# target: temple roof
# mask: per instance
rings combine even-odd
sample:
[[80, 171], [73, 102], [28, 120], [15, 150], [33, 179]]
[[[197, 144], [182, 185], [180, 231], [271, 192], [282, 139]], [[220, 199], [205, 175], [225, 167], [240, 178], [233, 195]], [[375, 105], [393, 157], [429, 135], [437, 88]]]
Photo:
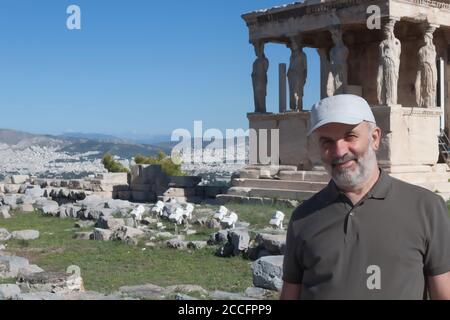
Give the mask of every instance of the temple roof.
[[[286, 4], [263, 9], [260, 9], [242, 14], [242, 18], [247, 21], [255, 18], [259, 16], [273, 15], [279, 13], [293, 11], [295, 11], [295, 9], [325, 5], [331, 8], [335, 7], [339, 8], [343, 5], [350, 6], [365, 3], [366, 5], [377, 4], [381, 2], [389, 6], [392, 1], [388, 0], [377, 1], [371, 0], [305, 0]], [[396, 0], [396, 2], [412, 3], [419, 6], [426, 6], [431, 8], [446, 9], [450, 10], [450, 0]]]
[[291, 3], [290, 3], [283, 5], [275, 6], [268, 8], [256, 10], [249, 12], [243, 14], [242, 16], [250, 15], [254, 14], [269, 13], [275, 12], [280, 9], [288, 9], [294, 7], [298, 7], [304, 5], [305, 2], [310, 2], [307, 0], [305, 1], [298, 1]]
[[380, 19], [390, 18], [416, 24], [430, 24], [438, 26], [448, 35], [450, 31], [450, 0], [305, 0], [270, 8], [253, 11], [242, 15], [249, 29], [249, 42], [259, 40], [285, 43], [288, 38], [299, 33], [312, 35], [338, 25], [343, 25], [347, 29], [367, 29], [368, 17], [374, 14], [367, 9], [375, 4], [379, 9]]

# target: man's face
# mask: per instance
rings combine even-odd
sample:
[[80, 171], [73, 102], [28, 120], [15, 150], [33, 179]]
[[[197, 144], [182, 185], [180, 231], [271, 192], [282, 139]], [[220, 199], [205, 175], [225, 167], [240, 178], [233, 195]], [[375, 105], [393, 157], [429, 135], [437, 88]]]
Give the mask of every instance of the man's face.
[[372, 173], [377, 164], [375, 151], [379, 149], [380, 135], [380, 128], [375, 128], [372, 133], [367, 122], [363, 122], [357, 125], [350, 125], [338, 123], [329, 123], [317, 129], [315, 133], [319, 140], [320, 151], [322, 160], [326, 169], [338, 186], [344, 190], [348, 190], [359, 187], [367, 181]]

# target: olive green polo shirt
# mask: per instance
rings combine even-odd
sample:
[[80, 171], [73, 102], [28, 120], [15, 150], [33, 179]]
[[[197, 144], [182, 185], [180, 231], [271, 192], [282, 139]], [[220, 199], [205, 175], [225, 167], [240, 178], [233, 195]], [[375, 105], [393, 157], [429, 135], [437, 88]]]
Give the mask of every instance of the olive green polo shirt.
[[396, 179], [381, 171], [378, 181], [363, 199], [355, 205], [337, 188], [332, 179], [328, 186], [303, 203], [294, 210], [288, 228], [283, 270], [283, 281], [302, 285], [301, 299], [424, 299], [425, 277], [450, 272], [450, 220], [445, 202], [441, 197], [428, 190]]

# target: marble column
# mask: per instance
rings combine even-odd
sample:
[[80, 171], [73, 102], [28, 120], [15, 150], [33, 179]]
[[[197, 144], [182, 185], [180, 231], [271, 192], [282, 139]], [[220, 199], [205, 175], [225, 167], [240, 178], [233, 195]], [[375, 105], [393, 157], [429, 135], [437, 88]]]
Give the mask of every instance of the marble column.
[[339, 26], [335, 26], [329, 30], [332, 36], [333, 41], [334, 45], [330, 51], [330, 70], [327, 82], [327, 96], [331, 96], [345, 93], [348, 83], [348, 68], [347, 61], [349, 54], [349, 50], [345, 45], [343, 41], [342, 35], [342, 30]]
[[268, 82], [267, 76], [267, 72], [269, 67], [269, 62], [264, 53], [264, 45], [265, 45], [263, 41], [257, 41], [253, 43], [255, 49], [255, 53], [257, 57], [254, 63], [253, 62], [252, 80], [254, 95], [255, 113], [265, 113], [266, 111], [267, 82]]
[[279, 66], [279, 113], [285, 113], [286, 111], [286, 75], [287, 77], [286, 70], [286, 64], [284, 63], [280, 63]]
[[325, 48], [318, 48], [316, 49], [320, 59], [320, 88], [321, 92], [320, 95], [321, 99], [327, 97], [327, 83], [330, 71], [328, 55], [328, 50]]
[[390, 19], [384, 24], [383, 29], [384, 39], [379, 46], [379, 65], [377, 79], [377, 99], [379, 105], [386, 105], [388, 106], [397, 105], [398, 95], [398, 85], [401, 50], [401, 42], [395, 37], [394, 28], [397, 21], [396, 19]]
[[418, 67], [415, 84], [416, 98], [417, 105], [423, 108], [436, 107], [437, 101], [437, 77], [438, 75], [436, 63], [436, 59], [437, 55], [435, 46], [433, 42], [433, 35], [435, 31], [439, 26], [430, 24], [423, 25], [424, 33], [424, 45], [419, 49], [418, 56]]
[[290, 43], [288, 46], [290, 47], [291, 51], [290, 63], [288, 73], [289, 88], [290, 104], [290, 111], [301, 111], [303, 108], [303, 103], [304, 87], [306, 82], [307, 76], [307, 57], [303, 50], [302, 41], [301, 35], [290, 39]]

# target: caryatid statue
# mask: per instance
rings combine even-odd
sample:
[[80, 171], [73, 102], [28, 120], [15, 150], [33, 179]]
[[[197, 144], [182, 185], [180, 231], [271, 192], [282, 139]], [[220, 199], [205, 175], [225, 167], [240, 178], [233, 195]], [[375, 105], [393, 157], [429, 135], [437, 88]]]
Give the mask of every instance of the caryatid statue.
[[304, 86], [306, 82], [307, 76], [307, 58], [300, 43], [300, 38], [296, 39], [292, 38], [289, 47], [291, 48], [291, 52], [290, 63], [288, 71], [288, 75], [290, 98], [290, 109], [293, 111], [299, 111], [303, 109], [303, 102]]
[[327, 87], [327, 96], [332, 96], [337, 94], [341, 94], [345, 93], [348, 81], [347, 59], [349, 54], [349, 50], [345, 45], [342, 38], [342, 32], [339, 27], [335, 27], [330, 30], [334, 45], [334, 46], [330, 51], [330, 71], [328, 76]]
[[436, 50], [433, 41], [433, 34], [436, 29], [434, 26], [427, 26], [424, 37], [425, 45], [419, 49], [418, 56], [418, 68], [415, 85], [416, 95], [416, 99], [418, 106], [423, 108], [436, 106], [437, 77], [436, 54]]
[[398, 97], [398, 85], [401, 50], [401, 42], [395, 37], [394, 28], [396, 21], [391, 19], [386, 24], [383, 29], [384, 39], [379, 46], [380, 57], [377, 81], [377, 92], [378, 104], [383, 105], [396, 105]]
[[255, 110], [256, 113], [265, 113], [266, 111], [267, 80], [267, 72], [269, 67], [269, 63], [268, 59], [264, 56], [264, 42], [260, 41], [254, 42], [255, 52], [257, 57], [253, 65], [252, 79], [253, 85], [254, 96]]

